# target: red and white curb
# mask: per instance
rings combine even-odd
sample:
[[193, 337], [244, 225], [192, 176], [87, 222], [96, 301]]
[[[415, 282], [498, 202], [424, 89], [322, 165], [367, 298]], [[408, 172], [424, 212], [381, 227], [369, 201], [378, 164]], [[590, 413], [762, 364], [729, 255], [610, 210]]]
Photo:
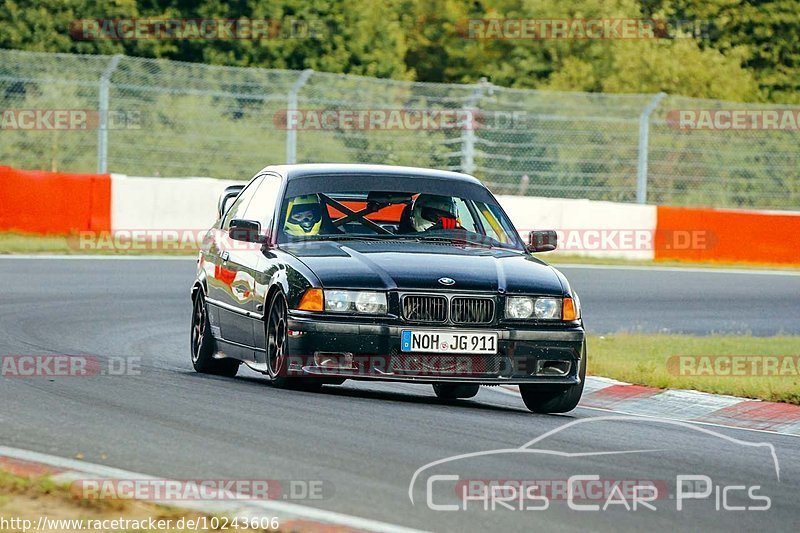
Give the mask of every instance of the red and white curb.
[[[792, 404], [769, 402], [688, 390], [667, 390], [626, 383], [607, 378], [591, 376], [587, 378], [583, 396], [579, 406], [612, 411], [627, 414], [707, 424], [800, 436], [800, 406]], [[518, 392], [518, 387], [506, 386], [505, 390]]]
[[[265, 519], [278, 518], [281, 531], [323, 531], [335, 533], [347, 533], [359, 531], [397, 533], [418, 533], [422, 531], [337, 512], [324, 510], [287, 502], [271, 500], [229, 501], [161, 501], [147, 500], [151, 503], [203, 513], [253, 519]], [[23, 477], [48, 476], [57, 483], [69, 484], [78, 481], [90, 479], [127, 480], [149, 480], [164, 481], [155, 477], [114, 468], [0, 445], [0, 469]]]

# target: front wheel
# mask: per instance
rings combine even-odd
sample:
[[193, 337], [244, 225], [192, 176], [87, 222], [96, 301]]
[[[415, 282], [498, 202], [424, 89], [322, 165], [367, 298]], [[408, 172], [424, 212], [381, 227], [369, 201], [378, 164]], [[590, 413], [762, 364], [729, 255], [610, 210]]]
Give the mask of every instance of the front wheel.
[[215, 358], [215, 343], [211, 334], [205, 301], [202, 291], [198, 290], [194, 300], [192, 320], [191, 339], [191, 352], [193, 368], [199, 373], [203, 373], [231, 377], [236, 375], [240, 364], [238, 360], [226, 358]]
[[479, 391], [479, 384], [461, 384], [439, 383], [434, 383], [433, 388], [434, 392], [438, 398], [447, 400], [458, 399], [466, 399], [474, 397]]
[[527, 408], [532, 412], [544, 414], [569, 412], [576, 408], [581, 398], [585, 386], [586, 368], [586, 350], [584, 345], [582, 357], [579, 362], [580, 366], [579, 374], [581, 383], [564, 387], [555, 388], [533, 384], [525, 384], [519, 385], [520, 394]]
[[318, 379], [313, 381], [301, 378], [288, 376], [289, 372], [288, 341], [288, 306], [282, 293], [276, 292], [270, 300], [266, 322], [266, 342], [267, 370], [273, 386], [280, 388], [301, 388], [305, 390], [318, 390], [322, 384]]

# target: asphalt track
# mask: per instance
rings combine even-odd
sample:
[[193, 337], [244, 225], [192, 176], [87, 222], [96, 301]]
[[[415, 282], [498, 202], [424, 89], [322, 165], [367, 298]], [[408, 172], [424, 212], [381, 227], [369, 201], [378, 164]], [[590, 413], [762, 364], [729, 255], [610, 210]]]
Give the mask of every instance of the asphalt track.
[[[0, 377], [0, 444], [89, 461], [171, 479], [259, 479], [323, 481], [324, 498], [295, 503], [426, 530], [444, 531], [615, 530], [790, 531], [800, 520], [800, 438], [714, 427], [678, 425], [650, 419], [606, 420], [610, 412], [581, 408], [561, 417], [528, 414], [518, 397], [487, 387], [472, 401], [437, 401], [429, 387], [400, 384], [348, 384], [314, 393], [273, 389], [263, 377], [245, 370], [234, 380], [194, 374], [188, 357], [189, 289], [194, 269], [193, 260], [37, 259], [1, 258], [0, 265], [0, 355], [49, 354], [86, 355], [135, 361], [137, 372], [118, 376], [43, 378]], [[754, 334], [798, 333], [800, 276], [580, 267], [563, 269], [581, 294], [588, 328], [593, 331], [750, 332]], [[456, 485], [430, 474], [458, 475], [463, 480], [563, 480], [576, 475], [597, 475], [606, 480], [649, 481], [661, 488], [655, 511], [641, 506], [633, 512], [618, 504], [598, 512], [573, 510], [559, 494], [551, 494], [547, 510], [519, 510], [516, 502], [484, 511], [482, 502], [470, 501], [466, 511], [436, 511], [427, 506], [427, 482], [433, 479], [432, 503], [456, 503]], [[732, 485], [743, 485], [770, 499], [769, 511], [717, 510], [716, 496]], [[707, 475], [715, 486], [708, 499], [685, 501], [683, 511], [677, 512], [676, 481], [677, 475]], [[415, 504], [409, 500], [409, 485], [416, 471], [426, 464], [460, 454], [515, 448], [558, 428], [526, 453], [495, 453], [453, 460], [420, 472], [412, 489]], [[729, 505], [764, 505], [735, 490], [727, 492]], [[541, 507], [540, 500], [525, 500], [523, 507]]]

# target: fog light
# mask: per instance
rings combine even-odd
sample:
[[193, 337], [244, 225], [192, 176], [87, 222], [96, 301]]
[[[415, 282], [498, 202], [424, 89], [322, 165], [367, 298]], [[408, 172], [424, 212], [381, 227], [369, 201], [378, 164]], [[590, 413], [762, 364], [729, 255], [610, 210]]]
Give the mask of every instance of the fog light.
[[347, 353], [315, 352], [314, 357], [314, 362], [317, 367], [333, 369], [353, 369], [353, 353]]
[[570, 361], [551, 360], [538, 360], [536, 367], [536, 375], [545, 376], [564, 376], [568, 374], [571, 368], [571, 364]]

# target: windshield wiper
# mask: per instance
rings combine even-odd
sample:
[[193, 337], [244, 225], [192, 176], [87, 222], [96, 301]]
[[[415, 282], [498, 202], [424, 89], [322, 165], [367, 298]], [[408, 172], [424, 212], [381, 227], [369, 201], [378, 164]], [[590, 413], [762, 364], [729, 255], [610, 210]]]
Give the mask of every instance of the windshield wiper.
[[338, 235], [334, 234], [328, 235], [320, 235], [299, 239], [294, 241], [290, 241], [291, 243], [304, 242], [327, 241], [354, 241], [358, 240], [369, 241], [384, 241], [396, 236], [393, 235], [367, 235], [345, 234]]
[[457, 244], [461, 244], [484, 247], [492, 249], [502, 247], [485, 242], [474, 241], [461, 237], [426, 236], [420, 236], [416, 237], [421, 241], [442, 242]]
[[319, 235], [294, 241], [290, 241], [290, 243], [326, 241], [376, 241], [433, 242], [438, 242], [476, 246], [491, 249], [506, 249], [499, 246], [486, 242], [474, 241], [461, 237], [428, 236], [416, 234], [390, 234], [384, 235], [380, 234], [372, 235], [343, 234], [339, 235]]

